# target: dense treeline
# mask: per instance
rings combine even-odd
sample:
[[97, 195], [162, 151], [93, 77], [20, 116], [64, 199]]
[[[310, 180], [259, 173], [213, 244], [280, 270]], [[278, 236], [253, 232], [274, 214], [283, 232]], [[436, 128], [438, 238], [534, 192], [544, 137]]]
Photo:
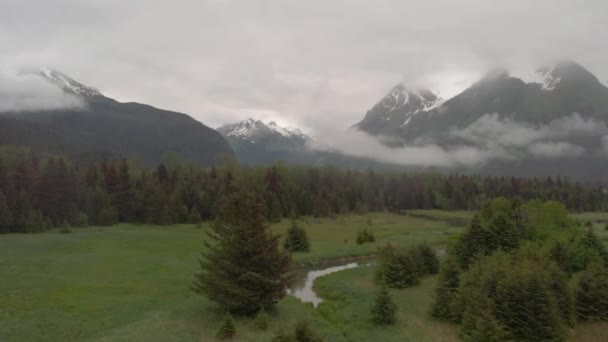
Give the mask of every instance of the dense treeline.
[[460, 335], [466, 341], [565, 341], [567, 330], [575, 325], [576, 321], [605, 320], [608, 316], [608, 289], [605, 285], [608, 273], [608, 252], [593, 231], [581, 229], [579, 222], [569, 219], [566, 208], [558, 202], [542, 202], [535, 200], [523, 204], [519, 201], [497, 198], [483, 206], [471, 221], [468, 230], [452, 243], [442, 266], [431, 312], [431, 316], [460, 324]]
[[604, 210], [608, 208], [608, 198], [602, 187], [588, 187], [561, 179], [483, 178], [459, 175], [420, 174], [343, 170], [330, 167], [309, 167], [277, 165], [264, 167], [247, 167], [228, 162], [217, 168], [202, 168], [186, 162], [170, 160], [154, 169], [141, 168], [125, 160], [109, 160], [83, 167], [58, 157], [43, 157], [26, 151], [0, 152], [0, 232], [34, 232], [66, 224], [74, 226], [95, 225], [109, 225], [119, 222], [128, 222], [154, 224], [194, 223], [215, 218], [221, 205], [227, 197], [240, 191], [253, 192], [261, 196], [269, 209], [267, 218], [274, 220], [296, 213], [300, 215], [327, 216], [350, 212], [385, 211], [398, 212], [409, 209], [475, 209], [487, 199], [502, 196], [509, 198], [556, 200], [563, 202], [570, 210], [585, 211]]

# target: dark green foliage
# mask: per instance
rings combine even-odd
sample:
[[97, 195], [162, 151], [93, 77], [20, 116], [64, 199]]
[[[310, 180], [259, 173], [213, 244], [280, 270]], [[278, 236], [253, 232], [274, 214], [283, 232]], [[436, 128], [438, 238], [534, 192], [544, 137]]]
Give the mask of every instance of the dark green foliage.
[[586, 233], [580, 236], [576, 236], [575, 241], [571, 244], [572, 256], [572, 266], [574, 271], [580, 271], [586, 269], [590, 264], [598, 262], [603, 263], [608, 262], [608, 253], [605, 247], [594, 232], [590, 228]]
[[388, 288], [382, 285], [376, 294], [374, 303], [371, 309], [371, 319], [374, 324], [381, 325], [389, 325], [394, 324], [396, 320], [396, 316], [397, 306], [393, 301], [390, 295]]
[[231, 339], [235, 336], [236, 332], [236, 328], [233, 321], [231, 315], [227, 314], [218, 330], [216, 335], [218, 339], [223, 340], [227, 340]]
[[359, 232], [356, 238], [356, 242], [360, 245], [366, 243], [371, 243], [375, 242], [375, 237], [371, 229], [365, 228], [363, 230]]
[[449, 256], [443, 261], [439, 275], [438, 285], [435, 290], [435, 294], [430, 313], [432, 317], [443, 320], [455, 321], [456, 319], [454, 312], [455, 299], [456, 297], [460, 282], [460, 272], [459, 265], [453, 257]]
[[608, 231], [608, 223], [604, 226], [604, 230]]
[[[458, 291], [458, 307], [456, 315], [461, 317], [461, 333], [465, 340], [475, 336], [486, 336], [490, 333], [484, 329], [497, 329], [504, 332], [513, 339], [519, 341], [550, 341], [563, 340], [565, 336], [565, 326], [567, 322], [564, 316], [571, 315], [567, 307], [560, 307], [557, 297], [570, 294], [554, 287], [553, 283], [565, 280], [564, 274], [550, 263], [546, 263], [539, 255], [529, 255], [525, 253], [514, 255], [498, 252], [492, 256], [482, 259], [473, 265], [469, 271], [464, 274]], [[494, 319], [488, 321], [490, 315]], [[485, 320], [478, 319], [486, 316]]]
[[323, 341], [311, 327], [309, 321], [305, 320], [300, 320], [295, 323], [293, 330], [294, 341], [299, 342], [321, 342]]
[[293, 336], [285, 329], [281, 327], [275, 331], [270, 341], [273, 342], [293, 342], [294, 340]]
[[586, 270], [581, 273], [575, 293], [576, 303], [576, 308], [578, 319], [584, 321], [591, 321], [608, 320], [608, 271], [604, 265], [600, 263], [594, 263]]
[[[28, 232], [29, 210], [39, 211], [45, 220], [49, 218], [55, 227], [67, 220], [75, 226], [79, 211], [87, 215], [89, 225], [111, 225], [121, 222], [156, 224], [191, 223], [200, 220], [210, 221], [216, 218], [225, 199], [239, 192], [255, 192], [262, 196], [267, 207], [266, 217], [280, 219], [292, 211], [302, 216], [335, 217], [358, 210], [402, 212], [409, 209], [449, 208], [454, 209], [474, 209], [486, 199], [498, 196], [547, 199], [554, 198], [561, 200], [572, 210], [608, 210], [608, 197], [601, 188], [539, 179], [459, 177], [430, 174], [406, 174], [388, 171], [375, 173], [320, 167], [307, 167], [278, 165], [267, 167], [240, 166], [233, 163], [209, 169], [200, 168], [186, 161], [174, 161], [148, 169], [126, 160], [106, 160], [84, 166], [61, 158], [34, 154], [25, 149], [11, 150], [0, 148], [0, 190], [5, 198], [5, 208], [0, 202], [0, 210], [11, 224], [0, 224], [0, 232]], [[521, 206], [518, 202], [501, 199], [485, 204], [468, 237], [463, 237], [462, 249], [459, 259], [462, 265], [468, 264], [478, 256], [490, 254], [496, 249], [508, 249], [517, 244], [518, 239], [544, 240], [555, 229], [563, 229], [572, 225], [563, 214], [565, 208], [557, 202], [531, 202]], [[366, 227], [359, 235], [359, 243], [374, 241], [371, 217], [367, 217]]]
[[64, 234], [71, 233], [71, 228], [68, 222], [66, 221], [65, 221], [61, 224], [59, 232]]
[[285, 295], [285, 291], [291, 283], [291, 259], [289, 255], [278, 250], [279, 237], [270, 234], [266, 220], [266, 210], [264, 204], [252, 194], [241, 194], [229, 198], [223, 207], [220, 218], [213, 224], [206, 241], [207, 251], [203, 253], [200, 261], [201, 271], [195, 275], [194, 291], [218, 303], [231, 313], [254, 315], [261, 308], [269, 308]]
[[440, 263], [435, 251], [430, 245], [424, 243], [414, 247], [410, 249], [410, 252], [415, 261], [417, 266], [418, 274], [422, 276], [425, 275], [430, 275], [437, 274], [439, 271]]
[[310, 249], [309, 241], [307, 235], [306, 230], [302, 227], [298, 225], [297, 221], [292, 220], [291, 225], [286, 234], [284, 245], [285, 249], [291, 252], [308, 252]]
[[260, 310], [255, 317], [253, 324], [254, 328], [258, 330], [267, 330], [269, 323], [270, 317], [264, 310]]
[[72, 221], [72, 226], [81, 228], [86, 227], [88, 227], [89, 223], [89, 219], [87, 215], [83, 212], [79, 212]]
[[13, 227], [14, 222], [12, 213], [8, 207], [5, 195], [0, 191], [0, 233], [7, 233], [11, 231]]
[[202, 223], [202, 219], [198, 209], [194, 208], [193, 208], [190, 213], [188, 218], [188, 222], [192, 224], [197, 224], [197, 225]]
[[380, 250], [380, 263], [376, 275], [376, 279], [379, 284], [398, 289], [413, 286], [419, 283], [419, 273], [417, 264], [412, 253], [408, 251], [400, 251], [389, 245], [387, 245]]
[[593, 224], [591, 220], [587, 220], [584, 225], [585, 227], [592, 228], [593, 226]]

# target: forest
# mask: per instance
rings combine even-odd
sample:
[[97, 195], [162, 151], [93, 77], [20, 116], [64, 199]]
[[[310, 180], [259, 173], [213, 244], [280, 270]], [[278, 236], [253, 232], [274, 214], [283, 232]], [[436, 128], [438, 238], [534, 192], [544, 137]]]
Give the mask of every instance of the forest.
[[44, 231], [56, 227], [106, 226], [122, 222], [164, 225], [180, 223], [198, 223], [216, 218], [220, 207], [227, 198], [236, 193], [255, 193], [261, 196], [268, 209], [267, 218], [272, 221], [295, 215], [318, 217], [332, 217], [342, 214], [386, 211], [401, 214], [411, 209], [477, 210], [487, 199], [502, 197], [524, 201], [532, 199], [560, 201], [571, 211], [601, 211], [608, 208], [608, 195], [603, 187], [551, 178], [482, 177], [456, 174], [418, 173], [365, 171], [322, 167], [288, 166], [280, 163], [270, 166], [248, 166], [229, 161], [218, 167], [203, 168], [177, 158], [171, 158], [154, 168], [145, 168], [127, 160], [108, 160], [83, 166], [61, 157], [38, 154], [24, 149], [5, 149], [0, 152], [0, 233], [18, 232], [23, 233]]

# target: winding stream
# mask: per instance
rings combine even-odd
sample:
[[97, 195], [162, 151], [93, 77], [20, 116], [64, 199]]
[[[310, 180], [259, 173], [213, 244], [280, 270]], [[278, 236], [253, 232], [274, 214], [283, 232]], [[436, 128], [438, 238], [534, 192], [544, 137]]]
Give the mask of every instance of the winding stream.
[[297, 298], [306, 303], [312, 303], [315, 308], [324, 300], [314, 292], [313, 287], [314, 281], [319, 277], [345, 270], [365, 266], [369, 266], [374, 264], [374, 260], [366, 260], [359, 262], [347, 262], [335, 263], [331, 265], [327, 265], [327, 264], [312, 268], [308, 268], [297, 272], [295, 281], [291, 289], [288, 290], [288, 294]]
[[[297, 272], [294, 284], [287, 292], [289, 294], [299, 299], [305, 303], [312, 303], [315, 308], [324, 300], [316, 294], [313, 289], [314, 282], [317, 278], [337, 272], [363, 266], [371, 266], [376, 264], [376, 259], [367, 259], [357, 262], [349, 262], [343, 261], [320, 265], [316, 267], [306, 268]], [[445, 246], [435, 248], [435, 252], [440, 259], [445, 255], [446, 251]]]

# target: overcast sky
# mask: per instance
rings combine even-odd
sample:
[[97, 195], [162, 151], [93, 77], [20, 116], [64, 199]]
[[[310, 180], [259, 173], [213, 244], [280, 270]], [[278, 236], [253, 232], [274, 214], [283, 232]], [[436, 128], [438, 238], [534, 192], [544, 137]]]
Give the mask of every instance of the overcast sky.
[[319, 126], [346, 127], [360, 120], [368, 109], [402, 79], [406, 84], [428, 86], [447, 98], [472, 83], [489, 67], [501, 65], [518, 70], [527, 70], [555, 59], [572, 59], [578, 61], [604, 81], [608, 80], [608, 3], [604, 0], [569, 1], [555, 0], [522, 0], [500, 1], [476, 0], [409, 1], [369, 0], [300, 0], [296, 1], [222, 0], [163, 1], [149, 0], [0, 0], [0, 66], [7, 68], [46, 66], [55, 68], [86, 84], [99, 88], [104, 94], [122, 101], [136, 101], [187, 113], [210, 126], [252, 117], [314, 129]]

